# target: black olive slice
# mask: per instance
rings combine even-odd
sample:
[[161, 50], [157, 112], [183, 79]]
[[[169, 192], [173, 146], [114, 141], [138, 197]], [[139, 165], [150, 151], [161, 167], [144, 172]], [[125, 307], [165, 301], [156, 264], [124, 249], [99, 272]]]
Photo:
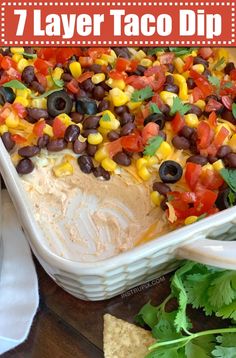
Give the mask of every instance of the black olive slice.
[[144, 126], [145, 125], [150, 122], [154, 122], [159, 125], [160, 129], [163, 129], [165, 124], [165, 116], [162, 114], [156, 113], [154, 113], [149, 115], [145, 118], [144, 122]]
[[174, 183], [178, 181], [182, 177], [183, 171], [183, 170], [179, 163], [176, 162], [171, 160], [166, 160], [168, 161], [163, 162], [160, 167], [159, 170], [159, 175], [163, 183]]
[[71, 112], [73, 104], [72, 100], [68, 94], [63, 90], [61, 91], [57, 91], [49, 95], [47, 101], [47, 109], [50, 116], [55, 117], [63, 113], [69, 114]]
[[5, 87], [7, 88], [3, 87], [0, 87], [0, 105], [4, 105], [6, 102], [11, 103], [13, 103], [16, 97], [16, 96], [11, 88]]
[[98, 111], [97, 104], [95, 100], [85, 97], [78, 97], [76, 103], [76, 111], [81, 114], [85, 114], [92, 115], [96, 114]]
[[[218, 196], [215, 203], [217, 207], [219, 210], [223, 210], [228, 208], [231, 207], [231, 202], [230, 204], [229, 197], [230, 190], [231, 189], [227, 188], [218, 193]], [[234, 195], [234, 206], [236, 203], [236, 194], [232, 194]]]

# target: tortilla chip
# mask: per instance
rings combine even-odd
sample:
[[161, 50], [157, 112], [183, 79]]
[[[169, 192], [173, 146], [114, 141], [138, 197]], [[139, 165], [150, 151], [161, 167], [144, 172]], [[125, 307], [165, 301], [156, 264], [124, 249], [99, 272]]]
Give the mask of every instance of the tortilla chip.
[[103, 343], [104, 357], [107, 358], [144, 358], [147, 354], [149, 352], [147, 347], [156, 341], [152, 336], [150, 332], [143, 329], [127, 322], [117, 318], [109, 314], [104, 314], [104, 321]]

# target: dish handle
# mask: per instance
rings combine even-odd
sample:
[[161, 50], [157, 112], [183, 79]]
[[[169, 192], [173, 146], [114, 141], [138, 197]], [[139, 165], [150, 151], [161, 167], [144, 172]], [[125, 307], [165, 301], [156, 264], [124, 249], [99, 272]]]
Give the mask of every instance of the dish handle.
[[200, 237], [179, 247], [175, 250], [175, 254], [176, 258], [181, 259], [185, 259], [190, 260], [209, 265], [215, 266], [221, 268], [227, 269], [236, 270], [236, 241], [225, 241], [213, 240], [207, 239], [203, 237]]

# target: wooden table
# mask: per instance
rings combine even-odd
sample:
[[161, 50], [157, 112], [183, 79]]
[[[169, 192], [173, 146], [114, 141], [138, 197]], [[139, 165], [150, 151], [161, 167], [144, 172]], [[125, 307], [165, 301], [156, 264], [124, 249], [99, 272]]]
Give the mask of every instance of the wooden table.
[[[169, 293], [169, 279], [170, 275], [164, 276], [152, 283], [152, 286], [140, 288], [140, 292], [122, 295], [106, 301], [94, 302], [88, 302], [77, 299], [64, 291], [48, 276], [35, 259], [39, 281], [40, 293], [40, 304], [27, 341], [13, 350], [1, 356], [3, 358], [76, 358], [103, 358], [102, 348], [103, 316], [106, 312], [126, 320], [132, 322], [134, 316], [144, 304], [151, 299], [153, 304], [160, 304]], [[199, 330], [218, 327], [223, 325], [219, 319], [207, 318], [207, 320], [201, 312], [195, 310], [191, 310], [191, 316], [193, 320], [195, 329]]]

